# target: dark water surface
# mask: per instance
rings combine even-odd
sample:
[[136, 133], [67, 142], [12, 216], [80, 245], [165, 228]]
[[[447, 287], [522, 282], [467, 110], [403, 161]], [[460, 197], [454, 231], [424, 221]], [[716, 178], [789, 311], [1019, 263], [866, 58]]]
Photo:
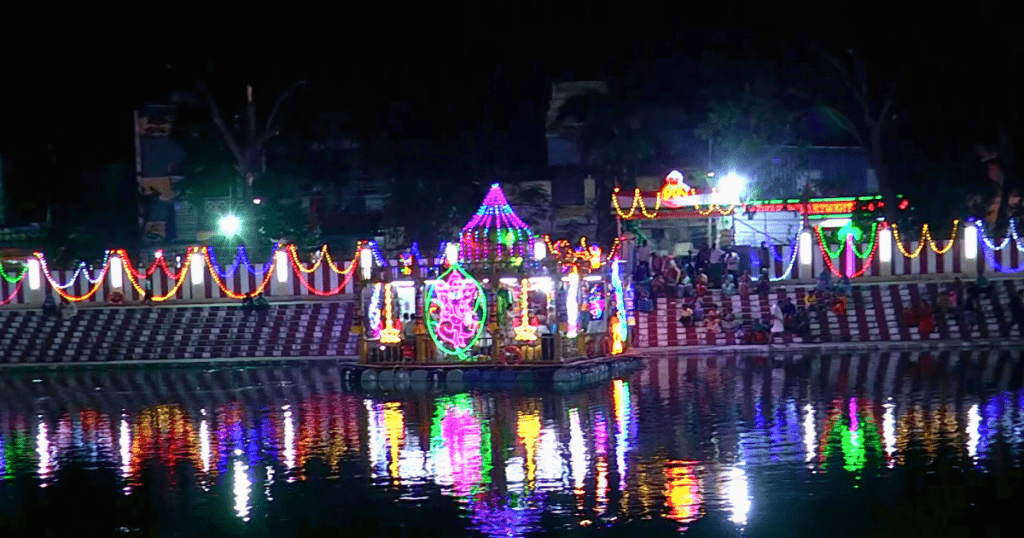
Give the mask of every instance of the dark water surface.
[[568, 394], [510, 389], [365, 395], [342, 385], [337, 368], [321, 366], [219, 370], [133, 370], [118, 372], [0, 373], [0, 536], [523, 536], [540, 533], [561, 535], [808, 536], [1016, 536], [1022, 507], [1021, 450], [1024, 443], [1024, 395], [1020, 351], [941, 354], [900, 353], [777, 358], [735, 357], [649, 359], [646, 369], [592, 390]]

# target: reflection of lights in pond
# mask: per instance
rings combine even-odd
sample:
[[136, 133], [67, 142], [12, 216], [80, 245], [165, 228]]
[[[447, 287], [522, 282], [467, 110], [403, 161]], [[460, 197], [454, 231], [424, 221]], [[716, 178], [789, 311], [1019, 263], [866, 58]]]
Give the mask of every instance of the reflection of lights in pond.
[[573, 481], [573, 486], [578, 495], [582, 495], [587, 471], [588, 459], [584, 436], [582, 429], [579, 411], [576, 407], [569, 411], [570, 431], [569, 451], [570, 455], [571, 474]]
[[747, 477], [743, 466], [734, 466], [727, 471], [724, 478], [725, 482], [725, 497], [731, 513], [730, 520], [739, 525], [745, 525], [747, 521], [747, 516], [751, 506], [751, 501], [749, 495]]
[[890, 468], [894, 465], [893, 455], [896, 450], [895, 421], [895, 406], [890, 397], [890, 401], [883, 405], [885, 410], [883, 418], [883, 435], [885, 448]]
[[436, 479], [441, 486], [453, 487], [455, 495], [462, 497], [469, 495], [474, 487], [490, 480], [491, 457], [490, 431], [486, 421], [481, 421], [474, 411], [471, 398], [467, 393], [454, 396], [438, 398], [431, 433], [430, 458]]
[[617, 379], [613, 383], [613, 398], [617, 428], [616, 435], [616, 446], [617, 468], [620, 479], [620, 489], [624, 490], [626, 486], [627, 466], [626, 457], [630, 448], [628, 436], [632, 427], [632, 418], [631, 397], [629, 384]]
[[978, 404], [973, 404], [970, 408], [968, 414], [968, 423], [966, 432], [968, 437], [967, 447], [969, 456], [973, 459], [977, 459], [977, 451], [980, 439], [979, 434], [979, 429], [981, 422], [981, 418]]
[[[204, 418], [200, 424], [200, 456], [204, 473], [208, 472], [210, 467], [210, 449], [209, 428], [208, 421]], [[203, 410], [203, 414], [205, 415], [205, 410]]]
[[250, 507], [249, 502], [252, 483], [249, 478], [248, 473], [248, 466], [241, 461], [242, 451], [236, 449], [235, 454], [236, 458], [233, 464], [234, 477], [233, 486], [234, 499], [235, 503], [234, 508], [238, 517], [248, 522], [249, 517]]
[[666, 463], [665, 476], [665, 496], [668, 509], [667, 517], [681, 523], [691, 523], [700, 517], [702, 500], [699, 480], [695, 473], [695, 463], [687, 461], [671, 461]]
[[[294, 469], [296, 465], [295, 434], [293, 415], [289, 405], [283, 406], [284, 414], [284, 463], [288, 470]], [[290, 475], [288, 479], [290, 481], [295, 479]]]
[[804, 409], [803, 437], [806, 450], [806, 461], [811, 462], [815, 458], [817, 445], [816, 442], [816, 430], [814, 410], [810, 404], [807, 404]]
[[387, 440], [389, 449], [388, 458], [389, 458], [388, 471], [391, 477], [396, 480], [399, 476], [399, 469], [400, 453], [404, 443], [405, 434], [404, 425], [404, 415], [398, 402], [389, 402], [384, 405], [383, 412], [383, 420], [387, 436]]
[[50, 443], [48, 437], [47, 427], [41, 416], [38, 423], [37, 446], [36, 452], [39, 457], [39, 464], [38, 471], [39, 477], [42, 482], [42, 486], [45, 487], [48, 476], [50, 472], [51, 459], [50, 450]]
[[[131, 455], [130, 451], [131, 445], [131, 440], [130, 427], [127, 419], [122, 418], [120, 426], [119, 445], [122, 467], [121, 465], [122, 477], [127, 481], [131, 473]], [[128, 489], [126, 485], [126, 490]]]
[[541, 498], [536, 496], [528, 496], [510, 493], [506, 497], [499, 495], [494, 492], [490, 492], [470, 500], [471, 517], [474, 527], [487, 536], [512, 538], [524, 536], [529, 533], [539, 530], [539, 524], [543, 511], [543, 504]]

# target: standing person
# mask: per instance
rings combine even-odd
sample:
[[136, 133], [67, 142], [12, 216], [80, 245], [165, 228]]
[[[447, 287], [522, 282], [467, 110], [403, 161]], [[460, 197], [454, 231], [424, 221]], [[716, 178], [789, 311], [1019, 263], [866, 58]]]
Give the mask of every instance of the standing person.
[[1011, 296], [1009, 307], [1010, 307], [1011, 317], [1010, 323], [1008, 329], [1008, 334], [1013, 335], [1009, 332], [1015, 327], [1020, 331], [1022, 336], [1024, 336], [1024, 290], [1020, 290]]
[[652, 252], [651, 257], [650, 269], [652, 274], [655, 278], [662, 273], [663, 258], [656, 252]]
[[711, 287], [717, 288], [720, 286], [725, 269], [724, 262], [726, 252], [713, 243], [710, 258], [710, 265], [709, 272], [712, 280]]
[[768, 249], [767, 242], [762, 242], [758, 251], [758, 256], [759, 268], [766, 268], [770, 266], [771, 260], [770, 254]]
[[144, 291], [144, 295], [142, 303], [151, 306], [153, 305], [153, 294], [152, 277], [148, 276], [143, 280]]
[[770, 347], [774, 341], [777, 334], [782, 338], [784, 344], [784, 314], [780, 302], [776, 301], [771, 308], [771, 326], [769, 339], [768, 343]]
[[739, 278], [739, 270], [740, 258], [738, 253], [730, 246], [726, 252], [725, 257], [725, 267], [728, 274], [734, 279]]
[[70, 302], [67, 298], [62, 297], [61, 303], [59, 309], [59, 313], [61, 321], [65, 321], [69, 320], [74, 317], [77, 313], [77, 309], [74, 303]]
[[48, 316], [57, 314], [58, 310], [57, 304], [54, 296], [51, 289], [47, 287], [46, 294], [42, 306], [42, 311], [44, 315]]

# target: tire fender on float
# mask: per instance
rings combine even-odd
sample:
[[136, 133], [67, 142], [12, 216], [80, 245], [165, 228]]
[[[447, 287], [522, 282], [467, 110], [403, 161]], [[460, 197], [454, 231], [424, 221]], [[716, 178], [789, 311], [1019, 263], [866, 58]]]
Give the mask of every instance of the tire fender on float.
[[505, 364], [512, 364], [517, 365], [522, 363], [523, 359], [523, 355], [522, 350], [517, 346], [513, 345], [505, 346], [503, 356]]

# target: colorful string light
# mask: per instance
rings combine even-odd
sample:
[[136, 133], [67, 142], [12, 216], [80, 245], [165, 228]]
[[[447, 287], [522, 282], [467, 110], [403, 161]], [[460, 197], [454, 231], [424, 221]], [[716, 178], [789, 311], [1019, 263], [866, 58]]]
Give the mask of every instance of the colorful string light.
[[12, 284], [19, 282], [24, 278], [28, 270], [27, 264], [23, 264], [22, 269], [17, 277], [11, 277], [4, 267], [2, 263], [0, 263], [0, 275], [3, 279]]
[[523, 278], [521, 282], [519, 307], [521, 316], [519, 323], [515, 324], [513, 328], [514, 332], [514, 337], [515, 341], [534, 342], [537, 338], [537, 328], [530, 323], [528, 298], [529, 282], [528, 278]]
[[566, 298], [567, 323], [566, 338], [575, 338], [578, 334], [579, 300], [579, 286], [580, 278], [576, 267], [573, 267], [568, 277], [568, 284]]
[[386, 344], [394, 344], [401, 343], [401, 323], [393, 319], [392, 290], [392, 284], [388, 283], [384, 285], [384, 311], [383, 309], [384, 317], [383, 324], [379, 332], [379, 338], [381, 343]]
[[[869, 267], [877, 251], [877, 240], [872, 245], [872, 249], [868, 257], [863, 261], [860, 269], [852, 274], [846, 275], [850, 278], [856, 278], [864, 274]], [[823, 243], [819, 240], [819, 248], [822, 253], [823, 259], [833, 275], [840, 277], [845, 276], [836, 269], [826, 251]], [[819, 232], [819, 238], [820, 240], [820, 230]]]
[[[345, 276], [336, 288], [325, 291], [314, 288], [303, 273], [309, 273], [313, 270], [306, 270], [299, 260], [297, 250], [295, 245], [288, 245], [286, 249], [288, 253], [298, 281], [311, 293], [318, 296], [330, 296], [339, 294], [344, 290], [354, 274], [357, 266], [358, 252], [355, 257], [346, 270], [337, 272]], [[333, 262], [328, 261], [329, 265], [334, 268]], [[326, 248], [321, 252], [327, 253]], [[321, 261], [325, 258], [321, 256]]]
[[[799, 233], [794, 238], [792, 243], [789, 248], [790, 254], [787, 266], [782, 275], [774, 278], [770, 278], [770, 281], [774, 282], [788, 279], [791, 275], [791, 273], [796, 262], [799, 248]], [[776, 261], [782, 261], [781, 259]]]
[[[234, 260], [229, 270], [223, 271], [217, 260], [213, 246], [206, 247], [209, 259], [213, 262], [211, 267], [222, 279], [228, 279], [233, 278], [238, 269], [241, 265], [245, 266], [249, 273], [259, 278], [264, 276], [269, 267], [274, 264], [273, 255], [276, 251], [279, 245], [275, 244], [271, 257], [259, 270], [253, 267], [248, 259], [247, 252], [244, 246], [238, 246]], [[160, 260], [163, 261], [163, 256]]]
[[653, 212], [648, 212], [647, 208], [643, 200], [642, 194], [639, 188], [635, 189], [631, 207], [628, 213], [623, 211], [618, 201], [618, 194], [620, 191], [620, 187], [615, 187], [612, 199], [614, 207], [619, 217], [626, 219], [632, 218], [638, 208], [645, 217], [650, 218], [655, 218], [662, 205], [662, 197], [660, 191], [655, 195], [655, 207]]
[[8, 297], [0, 301], [0, 306], [9, 304], [16, 298], [22, 287], [24, 283], [25, 279], [24, 278], [18, 281], [14, 289]]
[[532, 259], [535, 237], [531, 229], [514, 211], [509, 204], [505, 195], [498, 184], [493, 184], [476, 213], [463, 228], [460, 237], [460, 261], [478, 262], [487, 261], [503, 262]]
[[[1008, 274], [1014, 274], [1024, 272], [1024, 262], [1014, 268], [1004, 266], [998, 262], [995, 257], [995, 249], [992, 249], [987, 242], [983, 242], [983, 253], [988, 264], [999, 273]], [[978, 233], [984, 237], [980, 227]]]
[[[192, 255], [198, 251], [200, 247], [189, 247], [186, 252], [186, 259], [181, 269], [174, 279], [174, 283], [169, 291], [162, 295], [153, 295], [152, 300], [156, 302], [162, 302], [168, 300], [174, 296], [183, 284], [188, 275], [188, 270], [192, 262]], [[141, 295], [145, 295], [145, 289], [138, 283], [139, 273], [132, 271], [126, 271], [125, 274], [129, 282], [136, 291]], [[128, 252], [122, 248], [114, 252], [119, 255], [124, 266], [131, 266], [131, 261]], [[147, 277], [152, 274], [148, 272]], [[154, 269], [157, 263], [154, 263]]]
[[[207, 265], [210, 269], [211, 277], [224, 294], [233, 299], [241, 299], [245, 298], [247, 294], [237, 293], [231, 290], [225, 285], [223, 280], [216, 269], [210, 255], [209, 247], [203, 247], [202, 251]], [[270, 263], [265, 272], [263, 279], [254, 291], [249, 292], [253, 295], [258, 295], [268, 286], [273, 275], [273, 267], [276, 261], [275, 253], [271, 253]]]
[[[863, 253], [857, 251], [856, 246], [852, 247], [853, 253], [857, 258], [864, 259], [876, 250], [878, 223], [872, 225], [872, 229], [869, 244], [865, 249]], [[838, 258], [847, 247], [846, 243], [833, 252], [830, 250], [825, 240], [820, 226], [815, 226], [815, 228], [819, 243], [822, 247], [822, 252], [832, 259]], [[844, 237], [844, 244], [846, 242]]]
[[[922, 252], [926, 243], [937, 255], [943, 255], [947, 252], [954, 246], [959, 226], [959, 220], [954, 220], [953, 223], [951, 237], [945, 247], [939, 248], [932, 235], [928, 224], [923, 224], [921, 232], [921, 239], [916, 249], [912, 252], [907, 251], [903, 244], [899, 234], [898, 225], [894, 224], [891, 225], [893, 235], [893, 239], [899, 251], [906, 257], [912, 259], [917, 258]], [[1004, 241], [1004, 247], [1007, 241]]]
[[62, 297], [73, 302], [78, 302], [87, 300], [97, 293], [109, 268], [109, 250], [99, 277], [94, 281], [90, 278], [90, 282], [94, 282], [92, 286], [86, 293], [81, 296], [75, 296], [67, 293], [63, 290], [72, 286], [85, 267], [84, 261], [76, 270], [72, 279], [62, 286], [58, 284], [53, 278], [44, 256], [41, 252], [34, 253], [41, 265], [42, 272], [55, 291]]
[[485, 293], [479, 282], [469, 274], [456, 262], [434, 283], [429, 286], [425, 295], [425, 323], [429, 333], [439, 350], [448, 355], [453, 355], [462, 360], [468, 359], [468, 351], [478, 341], [484, 329], [484, 320], [487, 314], [487, 303]]
[[626, 309], [623, 286], [620, 270], [621, 261], [616, 259], [611, 262], [611, 281], [614, 298], [615, 312], [613, 315], [615, 322], [612, 326], [612, 355], [623, 353], [623, 345], [626, 341], [628, 337], [628, 323], [627, 318], [628, 314]]

